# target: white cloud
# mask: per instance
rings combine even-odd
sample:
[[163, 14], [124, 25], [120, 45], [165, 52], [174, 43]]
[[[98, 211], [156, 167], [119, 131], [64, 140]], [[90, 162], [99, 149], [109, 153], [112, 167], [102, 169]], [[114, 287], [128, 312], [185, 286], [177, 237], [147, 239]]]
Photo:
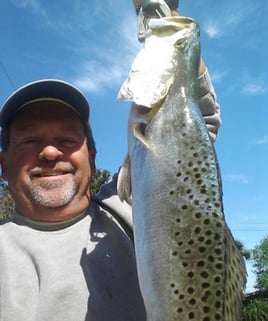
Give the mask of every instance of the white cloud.
[[221, 82], [222, 79], [226, 76], [227, 72], [225, 69], [225, 71], [221, 71], [217, 70], [218, 71], [210, 71], [210, 76], [212, 80], [213, 83], [217, 83]]
[[248, 179], [245, 175], [237, 174], [225, 174], [227, 175], [223, 175], [223, 179], [224, 179], [230, 182], [234, 182], [243, 184], [247, 184], [248, 183]]
[[12, 0], [12, 3], [17, 6], [20, 7], [31, 10], [32, 11], [39, 14], [44, 15], [46, 14], [46, 10], [42, 7], [41, 3], [37, 0]]
[[268, 89], [265, 85], [260, 83], [256, 83], [252, 82], [245, 85], [242, 89], [242, 93], [246, 95], [260, 95], [266, 93], [268, 90]]
[[105, 66], [103, 62], [89, 61], [85, 67], [83, 72], [75, 79], [72, 81], [80, 88], [86, 92], [94, 92], [98, 91], [102, 88], [112, 88], [115, 84], [119, 84], [123, 78], [124, 70], [117, 64]]
[[268, 144], [268, 135], [264, 135], [263, 137], [256, 139], [255, 138], [252, 142], [252, 144], [257, 145], [264, 145]]
[[203, 26], [204, 24], [204, 30], [208, 37], [212, 39], [216, 38], [225, 37], [229, 37], [233, 33], [240, 32], [242, 28], [239, 28], [239, 25], [249, 21], [255, 21], [254, 16], [257, 11], [257, 8], [255, 4], [248, 0], [243, 0], [243, 4], [239, 1], [235, 2], [231, 0], [227, 5], [225, 1], [221, 4], [217, 2], [217, 7], [213, 7], [213, 18], [211, 15], [207, 15], [204, 19]]
[[215, 21], [211, 21], [206, 24], [205, 25], [204, 30], [207, 34], [209, 37], [210, 38], [217, 38], [221, 36], [222, 32], [219, 26], [218, 27], [218, 23]]
[[[95, 43], [94, 50], [90, 47], [91, 53], [90, 58], [82, 62], [79, 70], [81, 70], [75, 79], [71, 80], [80, 88], [86, 92], [95, 92], [107, 88], [119, 88], [121, 84], [127, 75], [133, 60], [140, 47], [137, 39], [136, 20], [126, 15], [126, 18], [113, 26], [114, 28], [109, 31], [105, 39], [101, 39], [101, 42]], [[116, 39], [121, 43], [110, 43]], [[116, 33], [120, 35], [115, 37]]]
[[245, 83], [243, 87], [242, 88], [242, 93], [246, 95], [250, 95], [254, 96], [255, 95], [259, 95], [264, 94], [268, 92], [268, 88], [267, 84], [266, 75], [267, 74], [263, 73], [257, 77], [253, 77], [247, 76], [244, 82]]

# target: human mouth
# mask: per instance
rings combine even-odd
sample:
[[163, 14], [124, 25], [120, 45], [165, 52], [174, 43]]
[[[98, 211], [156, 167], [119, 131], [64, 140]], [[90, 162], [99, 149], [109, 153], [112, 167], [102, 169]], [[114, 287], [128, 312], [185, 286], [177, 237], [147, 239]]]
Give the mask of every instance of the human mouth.
[[39, 167], [35, 167], [37, 168], [32, 169], [29, 174], [32, 179], [37, 178], [54, 178], [61, 177], [68, 174], [72, 174], [74, 173], [74, 169], [72, 167], [66, 168], [62, 168], [44, 169]]
[[63, 171], [65, 172], [45, 172], [37, 173], [33, 175], [31, 175], [32, 178], [36, 178], [49, 177], [53, 177], [62, 176], [67, 174], [71, 174], [71, 172], [67, 172]]

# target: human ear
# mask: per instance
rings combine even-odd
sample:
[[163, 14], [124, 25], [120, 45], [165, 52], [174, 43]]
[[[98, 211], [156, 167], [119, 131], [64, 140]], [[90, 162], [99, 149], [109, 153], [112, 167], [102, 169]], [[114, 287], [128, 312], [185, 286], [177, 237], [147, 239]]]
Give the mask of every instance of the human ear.
[[6, 157], [6, 152], [1, 151], [0, 153], [0, 157], [1, 173], [1, 177], [2, 179], [7, 180], [7, 170], [6, 159], [7, 155]]
[[96, 150], [92, 148], [89, 151], [89, 160], [91, 172], [91, 176], [94, 176], [96, 172], [96, 166], [95, 164]]

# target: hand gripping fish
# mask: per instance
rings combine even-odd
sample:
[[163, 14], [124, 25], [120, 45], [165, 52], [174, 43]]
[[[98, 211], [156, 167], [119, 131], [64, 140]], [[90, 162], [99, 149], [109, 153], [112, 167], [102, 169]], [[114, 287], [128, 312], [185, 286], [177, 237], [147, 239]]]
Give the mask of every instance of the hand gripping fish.
[[149, 23], [150, 34], [146, 38], [144, 47], [136, 57], [129, 76], [119, 92], [119, 98], [133, 101], [129, 119], [128, 156], [119, 176], [118, 193], [122, 199], [131, 200], [133, 208], [134, 234], [137, 264], [140, 285], [149, 321], [238, 321], [246, 275], [244, 262], [236, 246], [230, 231], [225, 222], [223, 211], [221, 181], [214, 149], [198, 105], [197, 94], [198, 71], [200, 58], [199, 39], [199, 28], [195, 21], [186, 17], [170, 17], [158, 19], [152, 19]]

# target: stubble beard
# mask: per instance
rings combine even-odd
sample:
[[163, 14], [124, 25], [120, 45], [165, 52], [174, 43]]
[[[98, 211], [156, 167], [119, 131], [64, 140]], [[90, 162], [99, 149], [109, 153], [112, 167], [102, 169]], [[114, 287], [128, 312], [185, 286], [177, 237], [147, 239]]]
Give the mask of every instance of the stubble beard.
[[72, 178], [67, 180], [63, 178], [55, 179], [51, 181], [45, 182], [33, 181], [31, 185], [29, 190], [31, 199], [37, 204], [43, 207], [52, 208], [57, 208], [69, 204], [76, 194], [78, 187], [78, 185], [73, 176]]

